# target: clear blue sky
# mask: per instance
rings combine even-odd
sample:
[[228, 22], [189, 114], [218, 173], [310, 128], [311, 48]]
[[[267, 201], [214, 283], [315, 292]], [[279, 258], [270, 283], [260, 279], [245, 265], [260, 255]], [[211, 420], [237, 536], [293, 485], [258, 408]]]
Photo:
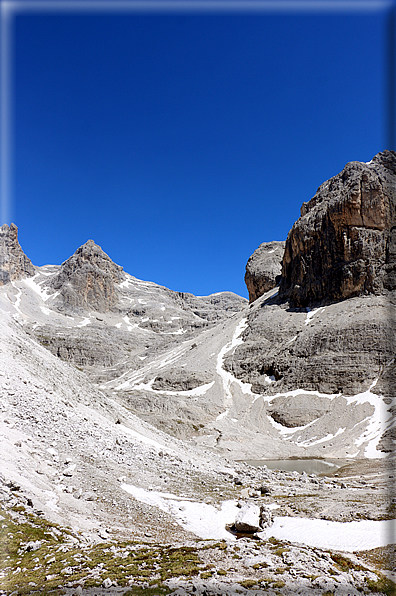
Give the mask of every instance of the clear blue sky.
[[130, 274], [176, 289], [200, 295], [226, 290], [247, 296], [243, 279], [246, 260], [261, 242], [284, 239], [299, 214], [301, 203], [310, 199], [323, 181], [338, 173], [348, 161], [368, 161], [385, 147], [386, 64], [385, 11], [356, 14], [145, 14], [18, 14], [14, 21], [14, 199], [11, 217], [18, 226], [21, 245], [35, 265], [63, 262], [90, 237]]

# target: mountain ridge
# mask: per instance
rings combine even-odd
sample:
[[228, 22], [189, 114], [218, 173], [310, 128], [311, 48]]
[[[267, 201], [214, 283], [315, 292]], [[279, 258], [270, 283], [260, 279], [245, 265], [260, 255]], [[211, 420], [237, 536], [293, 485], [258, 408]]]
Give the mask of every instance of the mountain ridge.
[[[140, 593], [205, 594], [263, 594], [289, 594], [360, 593], [369, 587], [375, 595], [392, 588], [393, 551], [390, 545], [394, 504], [390, 499], [396, 452], [394, 338], [396, 315], [395, 290], [381, 282], [394, 273], [391, 232], [384, 226], [382, 246], [387, 246], [380, 270], [382, 281], [372, 290], [364, 281], [355, 295], [339, 295], [339, 283], [329, 301], [312, 292], [318, 272], [308, 265], [302, 278], [307, 289], [279, 284], [278, 272], [287, 273], [288, 257], [282, 259], [283, 243], [261, 244], [247, 265], [250, 302], [228, 291], [200, 297], [134, 278], [115, 263], [90, 239], [61, 265], [32, 266], [18, 244], [16, 225], [1, 227], [4, 242], [0, 242], [0, 436], [0, 504], [4, 542], [8, 555], [0, 575], [4, 594], [60, 591], [73, 595]], [[324, 474], [253, 467], [245, 461], [274, 459], [307, 464], [312, 459], [328, 468]], [[300, 276], [306, 248], [291, 253], [295, 231], [288, 236], [284, 255], [291, 255]], [[362, 276], [366, 275], [375, 250], [363, 253]], [[305, 229], [312, 246], [317, 230], [308, 223]], [[362, 241], [355, 246], [354, 259], [367, 244]], [[350, 165], [346, 171], [364, 172], [366, 167]], [[386, 155], [387, 163], [393, 163], [396, 154]], [[320, 193], [323, 209], [325, 182]], [[248, 533], [239, 538], [238, 529]]]

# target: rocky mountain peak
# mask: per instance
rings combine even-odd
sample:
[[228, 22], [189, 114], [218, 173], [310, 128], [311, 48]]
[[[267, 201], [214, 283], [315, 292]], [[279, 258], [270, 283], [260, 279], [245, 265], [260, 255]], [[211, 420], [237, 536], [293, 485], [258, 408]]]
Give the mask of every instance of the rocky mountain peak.
[[71, 307], [86, 308], [91, 308], [100, 312], [105, 312], [111, 309], [117, 303], [117, 293], [115, 285], [123, 280], [123, 268], [113, 262], [109, 256], [93, 240], [89, 240], [78, 248], [74, 254], [62, 264], [59, 272], [50, 284], [54, 289], [60, 291], [64, 304]]
[[0, 286], [25, 277], [32, 276], [35, 274], [35, 269], [29, 258], [24, 253], [18, 241], [18, 229], [16, 225], [12, 223], [9, 227], [6, 223], [0, 227]]
[[395, 238], [396, 210], [396, 151], [385, 151], [378, 154], [368, 163], [351, 162], [338, 174], [321, 185], [313, 198], [302, 205], [301, 215], [288, 234], [282, 268], [282, 277], [279, 294], [297, 306], [307, 306], [317, 303], [334, 301], [365, 294], [379, 294], [396, 288]]

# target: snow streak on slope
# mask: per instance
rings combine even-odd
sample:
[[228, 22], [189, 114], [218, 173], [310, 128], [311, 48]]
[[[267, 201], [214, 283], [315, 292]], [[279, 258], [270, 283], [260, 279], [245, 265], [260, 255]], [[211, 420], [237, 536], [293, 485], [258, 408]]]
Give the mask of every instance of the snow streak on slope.
[[224, 407], [227, 408], [218, 418], [226, 416], [227, 413], [232, 404], [232, 400], [233, 398], [231, 390], [231, 384], [235, 382], [239, 385], [243, 393], [251, 393], [251, 384], [247, 384], [242, 382], [229, 372], [223, 368], [224, 359], [225, 355], [237, 346], [243, 343], [243, 339], [240, 337], [248, 325], [247, 318], [243, 318], [237, 325], [231, 341], [224, 345], [217, 356], [216, 373], [221, 377], [224, 394]]

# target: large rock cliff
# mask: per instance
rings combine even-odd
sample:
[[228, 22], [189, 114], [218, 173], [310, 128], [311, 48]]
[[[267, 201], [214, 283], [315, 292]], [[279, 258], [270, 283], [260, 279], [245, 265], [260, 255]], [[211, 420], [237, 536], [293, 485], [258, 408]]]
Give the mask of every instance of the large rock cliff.
[[[373, 390], [388, 396], [394, 395], [395, 366], [393, 362], [394, 350], [396, 272], [396, 152], [385, 151], [375, 156], [370, 163], [350, 162], [341, 173], [322, 184], [313, 198], [302, 206], [301, 215], [288, 234], [283, 260], [281, 281], [278, 296], [263, 295], [251, 305], [242, 342], [225, 361], [225, 367], [243, 381], [251, 383], [256, 393], [273, 394], [298, 388], [350, 395], [366, 390], [375, 382]], [[274, 417], [284, 417], [284, 410], [277, 408]]]
[[270, 242], [265, 242], [260, 245], [251, 256], [248, 261], [246, 266], [245, 281], [249, 294], [249, 302], [252, 302], [273, 288], [279, 283], [281, 278], [282, 262], [285, 245], [285, 241], [274, 241]]
[[279, 294], [284, 298], [289, 299], [294, 306], [307, 306], [320, 303], [326, 303], [359, 295], [379, 294], [396, 288], [395, 242], [396, 230], [396, 151], [385, 151], [376, 155], [369, 163], [351, 162], [346, 165], [342, 172], [322, 184], [313, 198], [302, 205], [301, 215], [288, 234], [283, 261], [282, 276]]
[[6, 223], [0, 227], [0, 286], [19, 279], [35, 275], [35, 269], [29, 258], [24, 253], [18, 241], [18, 229], [16, 225], [12, 223], [9, 227]]
[[63, 263], [59, 272], [51, 283], [52, 288], [59, 291], [63, 299], [64, 305], [74, 308], [90, 308], [99, 312], [105, 312], [111, 310], [117, 302], [117, 292], [115, 285], [123, 280], [123, 268], [113, 262], [107, 254], [92, 240], [88, 240], [85, 244], [78, 248], [74, 254]]

